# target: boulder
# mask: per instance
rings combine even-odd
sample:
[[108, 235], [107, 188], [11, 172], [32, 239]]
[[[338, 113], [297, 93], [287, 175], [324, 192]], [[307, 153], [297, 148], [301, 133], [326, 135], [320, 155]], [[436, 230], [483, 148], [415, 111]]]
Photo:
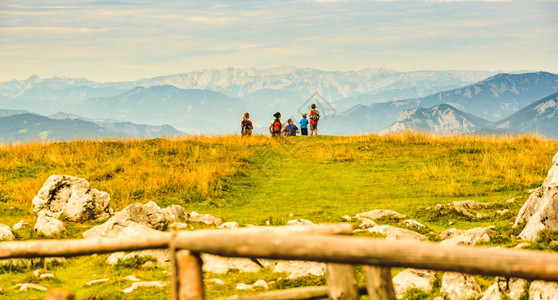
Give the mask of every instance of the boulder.
[[406, 217], [406, 216], [397, 212], [392, 210], [386, 210], [378, 209], [358, 214], [354, 217], [359, 219], [362, 218], [366, 218], [374, 220], [382, 218], [403, 219]]
[[426, 226], [419, 222], [415, 220], [407, 219], [409, 220], [405, 220], [405, 226], [408, 227], [413, 228], [422, 229], [426, 228]]
[[542, 185], [531, 193], [528, 199], [519, 212], [513, 227], [517, 227], [525, 222], [526, 224], [519, 236], [520, 239], [531, 241], [537, 240], [539, 236], [539, 232], [545, 229], [558, 230], [558, 152], [553, 159], [553, 164], [549, 171], [547, 176]]
[[157, 287], [161, 288], [166, 286], [167, 284], [166, 282], [158, 281], [152, 281], [148, 282], [135, 282], [129, 287], [123, 290], [124, 293], [130, 293], [136, 289], [140, 287]]
[[34, 214], [38, 216], [42, 214], [58, 219], [62, 214], [72, 221], [99, 220], [107, 219], [115, 212], [109, 207], [110, 197], [106, 192], [99, 191], [95, 189], [91, 189], [88, 181], [82, 178], [66, 175], [51, 175], [45, 182], [32, 201]]
[[409, 230], [388, 225], [378, 225], [368, 229], [367, 231], [381, 234], [385, 236], [387, 240], [408, 240], [423, 241], [427, 241], [428, 239], [427, 237], [414, 231]]
[[15, 240], [15, 236], [12, 232], [10, 226], [6, 225], [0, 224], [0, 241], [11, 241]]
[[47, 291], [47, 288], [36, 284], [30, 283], [25, 283], [21, 284], [16, 284], [14, 287], [14, 289], [18, 289], [20, 291], [36, 290], [39, 291]]
[[20, 221], [12, 226], [12, 230], [15, 231], [16, 231], [30, 227], [29, 226], [29, 225], [26, 221], [22, 220], [20, 220]]
[[441, 233], [438, 237], [440, 240], [444, 240], [439, 244], [448, 245], [474, 245], [481, 242], [490, 242], [490, 236], [489, 234], [493, 232], [494, 226], [490, 226], [488, 227], [480, 227], [467, 230], [459, 230], [452, 228]]
[[200, 214], [194, 211], [192, 211], [189, 216], [188, 221], [193, 222], [203, 223], [207, 225], [214, 225], [218, 226], [218, 225], [222, 224], [222, 220], [209, 214]]
[[118, 237], [122, 231], [129, 226], [142, 225], [146, 227], [158, 230], [164, 230], [168, 224], [165, 212], [161, 210], [157, 204], [151, 201], [145, 204], [135, 203], [128, 206], [113, 216], [104, 223], [94, 227], [84, 232], [83, 235], [85, 238], [98, 237]]
[[488, 217], [487, 215], [479, 212], [474, 211], [474, 210], [486, 208], [490, 207], [491, 205], [490, 203], [486, 203], [478, 202], [471, 200], [465, 200], [463, 201], [455, 201], [449, 204], [444, 205], [442, 204], [438, 204], [433, 208], [438, 211], [444, 211], [442, 210], [452, 211], [456, 213], [464, 216], [471, 219], [480, 219]]
[[479, 286], [471, 275], [463, 274], [461, 273], [447, 272], [443, 275], [441, 288], [440, 292], [445, 295], [447, 299], [452, 300], [464, 300], [473, 297], [477, 297], [481, 295], [481, 290]]
[[436, 277], [436, 271], [429, 270], [415, 269], [409, 268], [404, 270], [398, 274], [393, 278], [393, 285], [397, 298], [402, 298], [406, 291], [412, 288], [420, 289], [428, 293], [430, 293], [433, 287], [433, 283]]
[[235, 229], [240, 228], [240, 226], [238, 222], [228, 222], [221, 224], [219, 227], [219, 229]]
[[529, 300], [558, 300], [558, 283], [554, 282], [548, 282], [537, 280], [531, 283], [529, 290]]
[[360, 223], [359, 227], [364, 229], [373, 227], [377, 225], [379, 225], [370, 219], [366, 218], [360, 218], [361, 223]]
[[63, 222], [54, 217], [50, 216], [43, 212], [41, 212], [38, 217], [34, 227], [35, 231], [42, 234], [46, 236], [50, 236], [62, 232], [65, 228]]
[[293, 279], [309, 275], [320, 276], [324, 275], [326, 271], [326, 267], [325, 263], [316, 262], [308, 261], [292, 261], [290, 260], [286, 261], [280, 260], [282, 261], [277, 261], [273, 271], [274, 272], [283, 273], [281, 272], [289, 273], [288, 279]]
[[166, 208], [161, 210], [164, 216], [168, 223], [182, 223], [187, 221], [189, 216], [188, 212], [182, 206], [178, 205], [171, 205]]
[[525, 290], [527, 284], [527, 280], [516, 278], [512, 278], [508, 279], [503, 277], [496, 277], [495, 281], [483, 294], [481, 300], [500, 300], [503, 294], [509, 299], [514, 300], [518, 300]]
[[304, 225], [310, 225], [314, 224], [313, 222], [305, 219], [295, 219], [293, 220], [289, 220], [287, 223], [287, 225], [291, 226]]
[[210, 254], [202, 254], [201, 256], [203, 263], [203, 272], [212, 272], [218, 274], [222, 274], [226, 273], [231, 269], [236, 269], [242, 272], [258, 272], [261, 268], [257, 263], [252, 260], [248, 258], [232, 258], [212, 255]]

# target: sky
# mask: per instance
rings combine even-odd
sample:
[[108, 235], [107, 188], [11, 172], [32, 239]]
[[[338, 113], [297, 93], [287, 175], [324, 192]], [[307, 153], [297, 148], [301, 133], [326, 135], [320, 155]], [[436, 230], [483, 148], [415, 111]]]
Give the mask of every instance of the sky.
[[334, 71], [344, 71], [374, 68], [385, 68], [397, 71], [431, 70], [542, 71], [558, 73], [558, 0], [541, 1], [523, 0], [432, 1], [322, 0], [196, 1], [178, 0], [150, 1], [112, 0], [56, 1], [1, 0], [0, 5], [0, 81], [21, 80], [37, 74], [40, 78], [59, 77], [84, 78], [98, 82], [129, 81], [205, 69], [240, 68], [269, 68], [283, 65]]

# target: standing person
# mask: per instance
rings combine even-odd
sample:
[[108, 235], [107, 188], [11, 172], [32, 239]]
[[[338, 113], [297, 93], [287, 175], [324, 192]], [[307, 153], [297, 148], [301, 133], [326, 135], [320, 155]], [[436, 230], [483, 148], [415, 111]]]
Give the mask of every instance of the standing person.
[[281, 136], [281, 134], [284, 128], [284, 125], [280, 118], [281, 118], [281, 114], [278, 112], [277, 112], [273, 115], [275, 119], [271, 122], [269, 128], [270, 132], [272, 135], [272, 137], [277, 137]]
[[300, 132], [298, 128], [294, 123], [292, 119], [288, 119], [288, 124], [285, 128], [285, 132], [284, 130], [285, 136], [296, 136], [296, 134]]
[[251, 121], [249, 119], [250, 117], [248, 112], [246, 112], [243, 117], [243, 119], [241, 122], [241, 135], [244, 136], [250, 136], [252, 135], [253, 125]]
[[317, 128], [318, 122], [320, 118], [319, 112], [316, 108], [316, 106], [317, 105], [313, 104], [311, 106], [312, 109], [310, 113], [310, 135], [318, 135]]
[[300, 127], [301, 135], [306, 136], [308, 135], [308, 123], [307, 114], [305, 113], [302, 114], [302, 118], [300, 121]]

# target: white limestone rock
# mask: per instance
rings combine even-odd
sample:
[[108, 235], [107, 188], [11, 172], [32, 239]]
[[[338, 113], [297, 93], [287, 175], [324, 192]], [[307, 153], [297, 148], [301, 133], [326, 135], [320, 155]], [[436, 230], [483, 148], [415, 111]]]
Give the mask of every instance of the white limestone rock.
[[15, 240], [15, 236], [11, 230], [10, 226], [6, 225], [0, 224], [0, 241], [11, 241]]
[[388, 225], [378, 225], [368, 229], [369, 232], [377, 233], [381, 234], [385, 236], [387, 240], [406, 240], [423, 241], [427, 241], [428, 239], [427, 237], [414, 231], [409, 230]]
[[538, 280], [532, 282], [529, 289], [529, 300], [558, 300], [558, 283], [554, 282], [547, 282]]
[[397, 212], [392, 210], [388, 210], [376, 209], [377, 210], [367, 211], [369, 212], [360, 213], [355, 216], [356, 219], [367, 218], [373, 220], [374, 220], [382, 218], [403, 219], [407, 217], [406, 216]]
[[40, 233], [46, 236], [51, 236], [58, 233], [62, 232], [65, 228], [63, 222], [54, 217], [49, 216], [45, 213], [40, 213], [35, 224], [34, 229], [37, 233]]
[[471, 275], [463, 274], [461, 273], [447, 272], [443, 274], [441, 289], [441, 293], [446, 296], [450, 300], [464, 300], [473, 297], [477, 297], [481, 295], [481, 290], [479, 286]]
[[123, 290], [121, 290], [125, 293], [130, 293], [137, 289], [137, 288], [144, 287], [155, 287], [162, 288], [166, 286], [167, 284], [166, 282], [158, 281], [151, 281], [147, 282], [135, 282], [129, 287]]
[[409, 268], [404, 270], [398, 274], [393, 278], [393, 285], [397, 298], [402, 298], [406, 291], [412, 288], [420, 289], [428, 293], [432, 291], [434, 281], [436, 277], [436, 272], [429, 270], [415, 269]]
[[467, 230], [459, 230], [452, 228], [441, 233], [438, 237], [439, 239], [444, 240], [439, 244], [446, 245], [474, 245], [478, 243], [490, 241], [490, 235], [493, 231], [495, 227], [493, 225], [488, 227], [480, 227]]

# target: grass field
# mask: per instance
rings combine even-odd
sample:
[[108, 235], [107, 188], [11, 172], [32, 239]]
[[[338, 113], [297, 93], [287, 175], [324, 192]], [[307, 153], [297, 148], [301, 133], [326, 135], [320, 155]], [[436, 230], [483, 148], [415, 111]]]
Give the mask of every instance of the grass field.
[[[518, 242], [513, 239], [511, 225], [520, 206], [504, 202], [512, 197], [521, 204], [527, 199], [529, 189], [540, 186], [558, 149], [558, 142], [530, 136], [497, 138], [473, 136], [438, 137], [415, 133], [406, 133], [387, 137], [369, 136], [347, 137], [297, 137], [285, 139], [275, 139], [259, 136], [244, 138], [233, 136], [117, 141], [80, 141], [65, 143], [10, 145], [0, 146], [0, 223], [11, 226], [20, 220], [34, 224], [31, 201], [50, 174], [69, 174], [87, 179], [93, 187], [111, 194], [111, 206], [117, 211], [132, 203], [154, 201], [163, 207], [172, 204], [181, 204], [189, 211], [212, 214], [226, 221], [236, 221], [243, 225], [284, 225], [289, 219], [302, 218], [318, 223], [341, 222], [344, 215], [351, 216], [374, 209], [393, 209], [428, 226], [432, 232], [431, 237], [448, 228], [466, 229], [494, 224], [502, 236], [493, 243], [508, 247]], [[127, 295], [119, 291], [127, 284], [121, 278], [131, 274], [146, 280], [168, 280], [168, 270], [158, 268], [145, 270], [130, 266], [113, 267], [105, 265], [103, 257], [70, 259], [70, 263], [62, 266], [46, 266], [56, 274], [57, 280], [39, 283], [50, 287], [63, 287], [75, 290], [79, 298], [98, 299], [167, 299], [169, 290], [149, 289]], [[510, 208], [510, 215], [474, 220], [451, 215], [439, 216], [428, 213], [427, 207], [468, 199], [477, 201], [495, 203], [497, 208]], [[0, 296], [10, 299], [44, 297], [44, 292], [16, 292], [13, 285], [33, 279], [29, 271], [44, 266], [39, 264], [32, 267], [18, 268], [0, 267]], [[272, 279], [280, 277], [267, 269], [255, 274], [207, 275], [224, 279], [228, 283], [223, 287], [208, 286], [209, 297], [215, 297], [235, 294], [234, 283], [239, 280]], [[61, 238], [80, 238], [82, 232], [95, 224], [71, 224]], [[103, 276], [115, 278], [115, 283], [84, 288], [84, 283]], [[305, 278], [294, 282], [281, 281], [277, 286], [297, 286], [312, 282], [323, 282], [321, 278]], [[18, 239], [41, 238], [29, 230], [18, 233]]]

